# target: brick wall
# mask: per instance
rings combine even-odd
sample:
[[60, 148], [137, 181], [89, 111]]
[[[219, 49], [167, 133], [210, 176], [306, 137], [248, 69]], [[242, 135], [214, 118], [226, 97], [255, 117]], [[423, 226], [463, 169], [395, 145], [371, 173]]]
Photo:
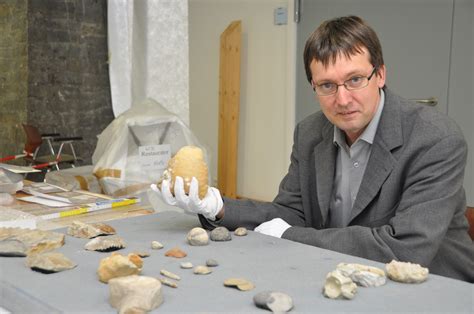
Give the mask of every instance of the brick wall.
[[107, 28], [107, 13], [106, 0], [1, 0], [0, 6], [0, 157], [22, 152], [24, 141], [24, 134], [20, 123], [27, 122], [36, 126], [43, 132], [58, 132], [65, 136], [80, 135], [85, 139], [76, 145], [76, 151], [84, 160], [85, 165], [91, 163], [91, 157], [97, 142], [96, 136], [113, 120], [108, 73]]
[[0, 3], [0, 111], [0, 157], [16, 154], [22, 151], [24, 137], [21, 122], [26, 121], [27, 105], [27, 35], [27, 0], [2, 0]]
[[35, 125], [43, 132], [57, 132], [64, 136], [81, 135], [85, 140], [75, 145], [78, 154], [89, 164], [97, 142], [96, 136], [113, 120], [108, 73], [107, 28], [107, 13], [106, 0], [28, 0], [28, 92], [27, 117], [28, 123]]

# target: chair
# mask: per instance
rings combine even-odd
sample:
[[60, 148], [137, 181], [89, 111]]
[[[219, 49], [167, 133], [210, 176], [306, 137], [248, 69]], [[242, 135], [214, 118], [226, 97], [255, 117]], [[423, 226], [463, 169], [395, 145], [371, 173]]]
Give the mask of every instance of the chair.
[[[22, 124], [26, 135], [26, 140], [24, 149], [26, 156], [24, 157], [32, 166], [43, 167], [47, 167], [48, 172], [53, 166], [56, 170], [60, 169], [59, 164], [68, 164], [73, 168], [78, 160], [73, 144], [74, 141], [81, 140], [83, 138], [79, 136], [69, 137], [61, 137], [59, 133], [41, 134], [36, 127], [28, 124]], [[45, 143], [49, 152], [47, 155], [40, 155]], [[69, 147], [70, 154], [63, 154], [64, 146]], [[52, 143], [59, 143], [59, 148], [57, 154]]]

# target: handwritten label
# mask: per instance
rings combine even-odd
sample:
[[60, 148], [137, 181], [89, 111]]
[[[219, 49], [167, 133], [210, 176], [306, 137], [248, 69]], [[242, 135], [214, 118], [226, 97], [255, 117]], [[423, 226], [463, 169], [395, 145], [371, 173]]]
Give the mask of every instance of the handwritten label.
[[167, 166], [168, 162], [171, 157], [171, 149], [169, 144], [165, 144], [161, 145], [157, 145], [139, 146], [139, 157], [140, 163], [142, 170], [149, 171], [157, 171], [162, 172]]

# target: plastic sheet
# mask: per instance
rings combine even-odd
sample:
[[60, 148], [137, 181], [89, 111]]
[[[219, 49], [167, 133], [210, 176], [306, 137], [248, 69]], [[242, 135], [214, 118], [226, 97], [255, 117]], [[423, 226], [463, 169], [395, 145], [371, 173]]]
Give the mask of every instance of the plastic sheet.
[[58, 186], [70, 191], [79, 189], [88, 191], [96, 193], [102, 193], [100, 185], [98, 180], [93, 174], [93, 166], [91, 165], [78, 167], [66, 169], [58, 171], [52, 171], [47, 173], [45, 177], [45, 182], [54, 185]]
[[158, 181], [167, 165], [168, 160], [182, 147], [188, 145], [200, 146], [203, 150], [207, 161], [207, 152], [186, 125], [180, 118], [166, 110], [163, 106], [150, 98], [143, 102], [134, 106], [119, 116], [100, 134], [97, 146], [92, 157], [94, 166], [93, 173], [98, 178], [103, 192], [114, 197], [135, 195], [148, 189], [150, 184]]
[[4, 193], [15, 194], [15, 193], [23, 188], [23, 176], [19, 174], [14, 173], [6, 169], [2, 168], [0, 168], [0, 193]]

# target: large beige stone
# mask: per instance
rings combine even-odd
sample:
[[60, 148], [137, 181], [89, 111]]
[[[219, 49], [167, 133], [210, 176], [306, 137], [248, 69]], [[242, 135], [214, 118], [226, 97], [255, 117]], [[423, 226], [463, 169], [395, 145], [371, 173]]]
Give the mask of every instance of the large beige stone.
[[129, 254], [129, 256], [124, 256], [117, 253], [113, 253], [112, 255], [101, 260], [97, 272], [100, 281], [106, 283], [107, 283], [113, 278], [128, 276], [132, 275], [136, 275], [140, 273], [143, 265], [141, 258], [137, 255], [133, 254]]
[[174, 194], [174, 185], [176, 176], [183, 177], [185, 193], [188, 194], [192, 177], [194, 177], [198, 180], [199, 186], [199, 196], [202, 200], [207, 193], [208, 187], [208, 168], [205, 161], [203, 152], [201, 148], [194, 146], [184, 146], [176, 153], [174, 157], [170, 159], [168, 166], [163, 175], [163, 179], [169, 179], [171, 192]]
[[146, 313], [155, 309], [163, 303], [162, 285], [158, 279], [152, 277], [133, 275], [129, 276], [111, 279], [109, 282], [109, 301], [112, 306], [117, 309], [119, 313]]

